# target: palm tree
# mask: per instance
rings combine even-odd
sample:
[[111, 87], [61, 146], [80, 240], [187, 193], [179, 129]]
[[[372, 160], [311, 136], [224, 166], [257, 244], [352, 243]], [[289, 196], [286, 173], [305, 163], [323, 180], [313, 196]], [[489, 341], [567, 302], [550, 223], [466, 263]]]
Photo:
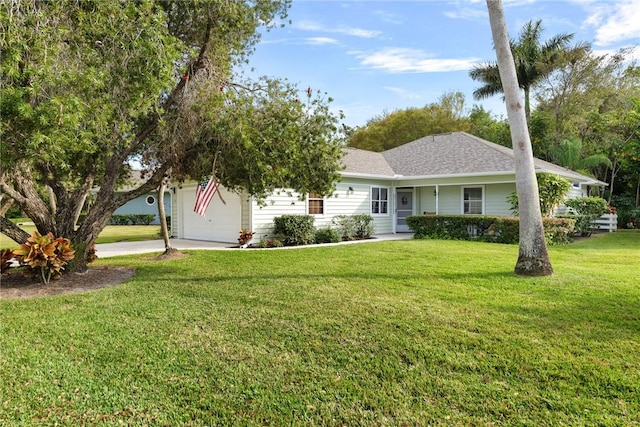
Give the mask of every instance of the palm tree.
[[491, 27], [497, 59], [496, 68], [503, 85], [507, 107], [507, 111], [513, 145], [519, 215], [519, 253], [515, 268], [515, 274], [526, 276], [544, 276], [551, 275], [553, 271], [545, 241], [534, 163], [533, 153], [525, 115], [521, 103], [520, 87], [514, 62], [513, 46], [508, 37], [502, 4], [500, 0], [486, 0], [489, 13]]
[[[589, 44], [582, 43], [570, 48], [569, 45], [575, 34], [559, 34], [541, 44], [540, 38], [543, 29], [541, 20], [534, 22], [530, 21], [524, 25], [517, 41], [511, 39], [509, 42], [514, 60], [519, 87], [524, 91], [525, 113], [528, 123], [530, 119], [530, 91], [538, 82], [560, 66], [563, 54], [585, 50]], [[497, 62], [491, 61], [476, 65], [468, 74], [474, 80], [480, 81], [485, 84], [473, 92], [474, 99], [479, 100], [487, 98], [497, 94], [504, 93], [499, 74]]]

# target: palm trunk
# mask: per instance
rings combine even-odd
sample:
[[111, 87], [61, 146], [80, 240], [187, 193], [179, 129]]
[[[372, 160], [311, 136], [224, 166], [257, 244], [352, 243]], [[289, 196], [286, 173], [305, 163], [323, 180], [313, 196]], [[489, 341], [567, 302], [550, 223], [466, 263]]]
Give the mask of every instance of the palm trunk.
[[527, 276], [545, 276], [553, 273], [546, 245], [544, 230], [540, 208], [537, 182], [535, 173], [533, 153], [524, 110], [522, 104], [514, 62], [510, 47], [501, 0], [486, 0], [499, 69], [507, 106], [507, 112], [510, 125], [514, 156], [519, 215], [519, 254], [515, 269], [515, 274]]

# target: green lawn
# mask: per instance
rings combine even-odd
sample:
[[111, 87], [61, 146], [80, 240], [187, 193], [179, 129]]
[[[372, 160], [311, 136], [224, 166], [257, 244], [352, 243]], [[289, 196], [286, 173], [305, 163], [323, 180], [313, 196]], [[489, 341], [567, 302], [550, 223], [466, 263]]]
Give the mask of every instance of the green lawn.
[[[147, 240], [160, 239], [160, 225], [133, 225], [123, 226], [109, 225], [102, 231], [96, 241], [97, 244], [105, 243], [109, 243], [125, 241], [142, 241]], [[6, 236], [0, 234], [0, 248], [10, 248], [14, 249], [19, 245]], [[36, 228], [32, 225], [24, 225], [21, 228], [31, 234]]]
[[425, 425], [588, 425], [621, 426], [640, 425], [640, 232], [621, 231], [550, 249], [556, 275], [544, 278], [517, 278], [512, 274], [518, 246], [450, 241], [397, 241], [286, 250], [192, 251], [189, 257], [168, 261], [153, 261], [146, 255], [98, 260], [98, 265], [134, 266], [139, 273], [125, 284], [88, 293], [28, 300], [2, 300], [0, 332], [0, 424], [7, 425]]

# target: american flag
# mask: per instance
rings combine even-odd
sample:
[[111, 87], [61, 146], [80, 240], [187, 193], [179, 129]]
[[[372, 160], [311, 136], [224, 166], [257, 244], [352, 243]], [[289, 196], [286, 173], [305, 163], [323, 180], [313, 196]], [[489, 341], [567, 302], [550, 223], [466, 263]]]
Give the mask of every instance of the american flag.
[[207, 208], [220, 185], [221, 184], [212, 177], [206, 179], [197, 186], [196, 193], [196, 197], [194, 209], [194, 212], [202, 216], [206, 216], [205, 215]]

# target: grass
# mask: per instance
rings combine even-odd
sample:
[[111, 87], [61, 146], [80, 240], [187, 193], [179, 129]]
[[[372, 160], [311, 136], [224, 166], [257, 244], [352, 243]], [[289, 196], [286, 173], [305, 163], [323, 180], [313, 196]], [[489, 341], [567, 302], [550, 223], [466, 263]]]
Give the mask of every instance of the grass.
[[452, 241], [396, 241], [272, 251], [192, 251], [188, 258], [157, 262], [145, 255], [99, 260], [97, 264], [135, 267], [139, 273], [125, 284], [88, 293], [27, 300], [0, 300], [3, 320], [0, 329], [1, 424], [20, 425], [500, 425], [639, 425], [640, 413], [640, 233], [627, 231], [597, 236], [575, 244], [549, 249], [556, 274], [545, 278], [518, 278], [512, 274], [518, 246]]
[[[97, 238], [96, 243], [100, 244], [127, 241], [140, 241], [160, 239], [160, 225], [129, 225], [125, 226], [107, 225]], [[15, 241], [0, 233], [0, 248], [8, 248], [15, 249], [18, 245]], [[21, 228], [30, 234], [37, 229], [32, 225], [22, 225]]]

